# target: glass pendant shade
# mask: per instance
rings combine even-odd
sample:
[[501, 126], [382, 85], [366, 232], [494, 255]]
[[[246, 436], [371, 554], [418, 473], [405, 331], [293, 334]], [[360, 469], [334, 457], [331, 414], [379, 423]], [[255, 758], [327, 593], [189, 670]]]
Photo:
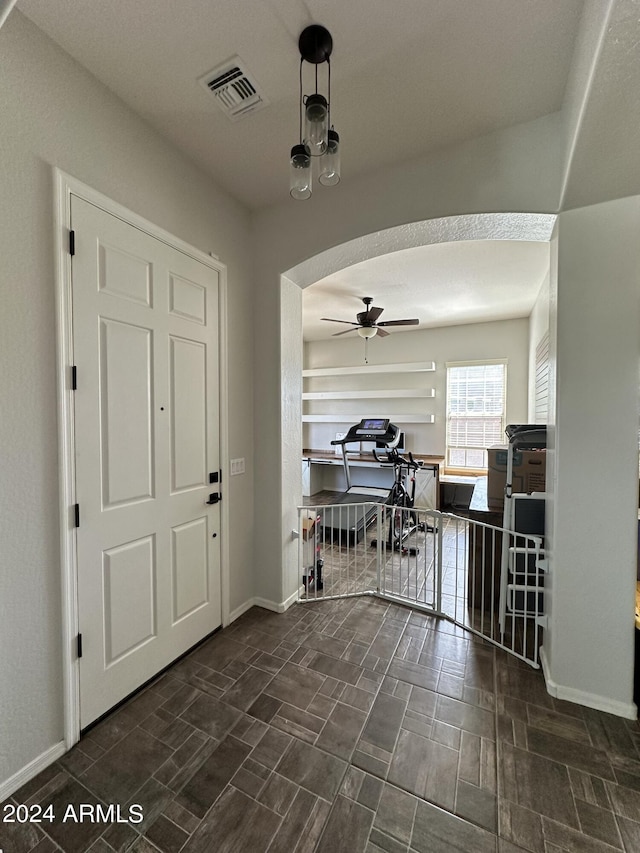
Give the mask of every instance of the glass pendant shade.
[[295, 145], [291, 150], [290, 165], [290, 194], [294, 199], [303, 200], [308, 199], [311, 195], [312, 176], [311, 167], [311, 158], [304, 144]]
[[323, 155], [327, 149], [328, 137], [328, 103], [324, 96], [319, 94], [314, 94], [307, 97], [305, 104], [305, 119], [304, 142], [309, 152], [313, 156]]
[[331, 129], [328, 133], [328, 144], [327, 149], [320, 162], [320, 170], [318, 176], [319, 183], [324, 186], [333, 186], [340, 182], [340, 152], [339, 135], [335, 130]]
[[363, 338], [368, 339], [372, 338], [372, 337], [376, 336], [378, 330], [374, 327], [361, 327], [357, 329], [358, 335]]

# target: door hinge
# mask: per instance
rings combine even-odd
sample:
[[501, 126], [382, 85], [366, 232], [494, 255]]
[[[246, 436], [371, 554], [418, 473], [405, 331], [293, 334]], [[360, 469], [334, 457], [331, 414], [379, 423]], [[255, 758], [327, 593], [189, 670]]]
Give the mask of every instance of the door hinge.
[[75, 254], [75, 231], [70, 229], [69, 234], [69, 254], [74, 257]]
[[74, 364], [71, 368], [71, 390], [77, 390], [77, 368]]
[[74, 526], [79, 529], [80, 523], [80, 514], [79, 503], [74, 504]]
[[82, 634], [78, 632], [77, 639], [77, 656], [78, 658], [82, 658], [83, 654], [82, 641]]

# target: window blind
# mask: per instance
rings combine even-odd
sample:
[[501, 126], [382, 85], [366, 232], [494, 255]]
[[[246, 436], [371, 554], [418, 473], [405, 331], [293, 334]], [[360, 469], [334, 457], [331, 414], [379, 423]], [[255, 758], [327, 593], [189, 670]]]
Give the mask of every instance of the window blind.
[[548, 419], [549, 391], [549, 333], [547, 332], [540, 341], [536, 349], [535, 364], [535, 424], [546, 424]]
[[482, 469], [487, 467], [487, 448], [504, 441], [506, 374], [506, 363], [490, 364], [470, 364], [447, 367], [447, 405], [446, 466], [452, 468]]

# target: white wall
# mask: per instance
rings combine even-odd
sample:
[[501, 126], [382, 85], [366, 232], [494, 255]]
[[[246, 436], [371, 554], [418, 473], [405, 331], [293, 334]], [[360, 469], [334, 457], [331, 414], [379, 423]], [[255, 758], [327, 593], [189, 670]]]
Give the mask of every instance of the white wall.
[[558, 262], [557, 283], [552, 279], [552, 327], [555, 327], [556, 409], [552, 440], [555, 470], [551, 479], [553, 544], [551, 570], [550, 628], [544, 639], [548, 683], [560, 697], [627, 716], [636, 714], [632, 699], [635, 589], [637, 546], [638, 456], [638, 364], [640, 352], [640, 196], [565, 212], [558, 219]]
[[[260, 212], [254, 218], [256, 291], [255, 296], [256, 339], [254, 372], [255, 410], [261, 424], [256, 433], [256, 500], [260, 510], [256, 517], [256, 561], [261, 566], [256, 582], [261, 598], [277, 601], [283, 574], [293, 576], [298, 551], [289, 534], [296, 525], [295, 505], [301, 501], [301, 473], [281, 485], [287, 500], [275, 501], [270, 484], [280, 481], [283, 464], [281, 425], [283, 421], [281, 376], [300, 343], [297, 337], [278, 335], [287, 294], [282, 294], [280, 276], [303, 261], [327, 249], [368, 234], [412, 222], [419, 229], [423, 221], [454, 214], [515, 211], [552, 212], [558, 208], [561, 158], [561, 122], [558, 114], [496, 133], [400, 166], [380, 171], [374, 179], [344, 179], [337, 187], [318, 191], [309, 202], [286, 204]], [[288, 322], [293, 329], [292, 313]], [[293, 587], [284, 592], [291, 595]]]
[[[436, 372], [371, 376], [322, 377], [305, 380], [305, 390], [314, 391], [367, 388], [435, 388], [435, 398], [306, 402], [305, 410], [318, 414], [363, 409], [365, 414], [380, 412], [381, 416], [389, 417], [405, 431], [406, 447], [417, 453], [444, 456], [446, 435], [446, 362], [507, 359], [507, 423], [525, 423], [527, 415], [528, 354], [529, 350], [528, 319], [523, 319], [395, 332], [384, 338], [374, 338], [368, 342], [368, 364], [435, 361]], [[316, 341], [305, 343], [305, 368], [363, 364], [364, 340], [355, 336], [349, 339]], [[312, 449], [327, 449], [339, 426], [323, 424], [305, 424], [303, 432], [304, 447]], [[435, 415], [434, 424], [403, 424], [397, 413], [422, 413]]]
[[239, 607], [254, 595], [251, 524], [253, 517], [252, 330], [246, 319], [250, 314], [251, 268], [245, 245], [250, 236], [248, 214], [29, 22], [15, 9], [0, 32], [0, 254], [2, 310], [0, 314], [0, 446], [2, 450], [2, 485], [0, 505], [0, 785], [62, 740], [61, 623], [56, 402], [53, 210], [53, 165], [58, 167], [205, 252], [214, 251], [228, 267], [229, 362], [230, 402], [228, 416], [231, 456], [245, 456], [248, 474], [227, 480], [225, 497], [231, 503], [231, 610]]

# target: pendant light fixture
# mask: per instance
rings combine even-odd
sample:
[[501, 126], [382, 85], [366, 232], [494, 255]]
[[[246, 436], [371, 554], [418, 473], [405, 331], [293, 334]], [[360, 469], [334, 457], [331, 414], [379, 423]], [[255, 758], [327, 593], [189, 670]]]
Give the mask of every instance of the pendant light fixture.
[[[324, 186], [334, 186], [340, 181], [340, 143], [338, 134], [331, 125], [330, 116], [331, 101], [330, 88], [330, 60], [333, 44], [331, 34], [321, 25], [312, 25], [305, 28], [299, 37], [300, 65], [299, 143], [291, 149], [290, 162], [290, 195], [296, 199], [308, 199], [312, 193], [312, 158], [319, 158], [318, 181]], [[303, 95], [303, 62], [315, 65], [315, 90], [309, 95]], [[318, 91], [318, 66], [327, 62], [327, 97]]]

